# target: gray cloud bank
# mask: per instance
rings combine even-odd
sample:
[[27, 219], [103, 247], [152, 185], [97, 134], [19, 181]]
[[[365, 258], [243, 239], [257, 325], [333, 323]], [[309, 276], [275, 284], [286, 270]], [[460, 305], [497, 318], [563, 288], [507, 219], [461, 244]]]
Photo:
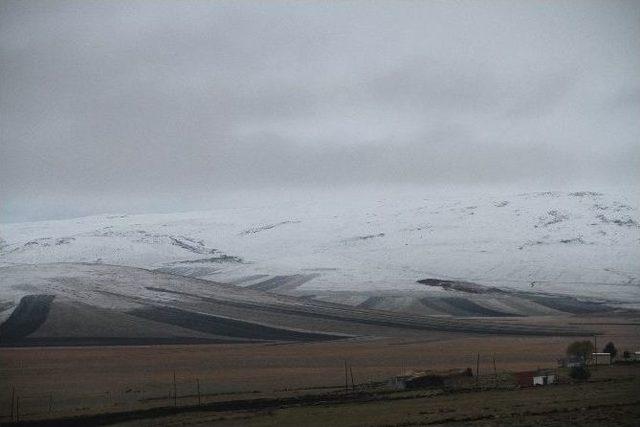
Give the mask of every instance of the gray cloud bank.
[[628, 184], [637, 180], [640, 161], [640, 3], [632, 1], [342, 2], [219, 2], [105, 1], [101, 2], [3, 1], [0, 12], [0, 221], [67, 216], [124, 207], [135, 210], [179, 208], [182, 201], [224, 190], [407, 183], [419, 185], [498, 183], [557, 185], [572, 183]]

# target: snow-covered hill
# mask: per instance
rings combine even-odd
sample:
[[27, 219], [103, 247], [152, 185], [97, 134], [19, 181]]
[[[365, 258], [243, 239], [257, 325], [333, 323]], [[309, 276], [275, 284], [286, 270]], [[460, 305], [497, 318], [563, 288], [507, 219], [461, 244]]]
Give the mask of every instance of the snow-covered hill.
[[204, 212], [144, 215], [106, 215], [58, 221], [0, 224], [0, 266], [25, 263], [92, 262], [141, 267], [250, 286], [272, 280], [264, 289], [284, 286], [287, 290], [308, 293], [335, 291], [422, 291], [425, 287], [415, 281], [427, 278], [462, 280], [505, 288], [565, 294], [618, 301], [633, 306], [640, 303], [640, 230], [637, 204], [621, 196], [588, 192], [559, 193], [547, 192], [492, 196], [435, 196], [427, 194], [399, 194], [383, 197], [336, 196], [230, 207]]

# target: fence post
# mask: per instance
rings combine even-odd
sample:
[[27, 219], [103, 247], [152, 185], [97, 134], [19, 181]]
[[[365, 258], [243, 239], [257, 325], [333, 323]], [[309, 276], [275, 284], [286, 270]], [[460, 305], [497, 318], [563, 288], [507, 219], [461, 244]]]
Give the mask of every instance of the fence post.
[[197, 388], [198, 402], [199, 407], [201, 405], [201, 401], [200, 384], [198, 377], [196, 380], [197, 384]]
[[479, 385], [479, 370], [480, 356], [478, 352], [477, 356], [476, 367], [476, 387], [480, 386]]
[[15, 398], [15, 386], [12, 387], [11, 402], [11, 419], [12, 421], [14, 420], [14, 416]]
[[350, 375], [351, 379], [352, 392], [355, 392], [355, 386], [353, 374], [352, 370], [352, 366], [349, 366]]
[[347, 366], [347, 362], [348, 361], [344, 360], [344, 371], [345, 389], [345, 393], [348, 393], [348, 381]]
[[177, 393], [176, 378], [175, 369], [173, 372], [173, 380], [174, 402], [174, 406], [177, 406]]
[[19, 412], [20, 402], [20, 398], [18, 395], [16, 398], [16, 421], [17, 423], [20, 422]]
[[498, 386], [498, 380], [496, 364], [495, 355], [494, 353], [493, 358], [494, 378], [495, 385], [494, 383], [495, 388], [499, 387]]

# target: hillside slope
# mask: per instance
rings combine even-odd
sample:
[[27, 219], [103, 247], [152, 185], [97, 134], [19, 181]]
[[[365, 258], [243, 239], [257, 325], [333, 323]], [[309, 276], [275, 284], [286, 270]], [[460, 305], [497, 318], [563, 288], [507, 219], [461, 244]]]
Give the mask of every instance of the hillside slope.
[[266, 341], [308, 341], [331, 340], [365, 336], [414, 336], [437, 339], [446, 334], [576, 335], [588, 333], [577, 328], [532, 325], [521, 322], [503, 323], [410, 315], [283, 296], [256, 290], [129, 267], [105, 265], [64, 263], [58, 264], [24, 265], [0, 268], [0, 302], [2, 306], [0, 324], [0, 345], [68, 345], [239, 342]]
[[431, 278], [468, 281], [511, 290], [541, 292], [604, 300], [630, 307], [638, 307], [640, 299], [640, 231], [637, 206], [623, 197], [590, 192], [559, 193], [548, 192], [479, 197], [411, 195], [403, 194], [373, 199], [366, 197], [291, 201], [199, 212], [155, 215], [105, 215], [68, 220], [1, 225], [0, 265], [30, 263], [85, 262], [135, 266], [175, 274], [214, 280], [284, 294], [325, 296], [337, 292], [440, 292], [415, 282]]

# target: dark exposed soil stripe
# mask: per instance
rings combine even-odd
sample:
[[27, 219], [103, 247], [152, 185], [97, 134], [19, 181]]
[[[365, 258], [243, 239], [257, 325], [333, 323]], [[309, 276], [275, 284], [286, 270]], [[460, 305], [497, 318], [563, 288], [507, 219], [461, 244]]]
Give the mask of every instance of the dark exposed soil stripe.
[[426, 297], [420, 299], [420, 303], [426, 307], [430, 309], [435, 310], [439, 312], [453, 316], [464, 316], [469, 314], [462, 309], [452, 306], [447, 303], [441, 298], [432, 298]]
[[521, 325], [512, 325], [466, 322], [456, 319], [450, 320], [432, 317], [415, 317], [381, 311], [375, 311], [367, 312], [354, 307], [339, 307], [335, 305], [302, 305], [298, 307], [290, 306], [270, 306], [266, 304], [255, 304], [217, 299], [189, 293], [153, 287], [146, 287], [150, 290], [187, 296], [212, 303], [257, 311], [271, 312], [281, 314], [287, 314], [324, 319], [386, 327], [415, 329], [420, 330], [433, 330], [487, 334], [526, 335], [547, 336], [584, 336], [593, 335], [593, 331], [583, 331], [549, 327], [537, 327]]
[[245, 339], [215, 339], [192, 337], [36, 337], [30, 338], [29, 337], [14, 341], [0, 342], [0, 348], [5, 347], [42, 347], [47, 346], [64, 347], [87, 346], [137, 346], [160, 345], [183, 345], [251, 343], [257, 341]]
[[573, 314], [585, 314], [607, 311], [607, 306], [603, 304], [595, 302], [581, 301], [571, 297], [551, 297], [531, 295], [521, 295], [527, 299], [531, 300], [541, 305], [557, 310]]
[[272, 327], [255, 323], [232, 319], [206, 314], [188, 311], [172, 307], [161, 306], [151, 306], [130, 311], [129, 314], [139, 317], [182, 327], [201, 332], [228, 337], [262, 340], [289, 341], [316, 341], [341, 339], [345, 337], [325, 334], [298, 331]]
[[359, 304], [358, 305], [359, 308], [375, 308], [384, 301], [384, 297], [378, 296], [373, 296], [368, 298], [363, 302]]
[[0, 312], [2, 312], [11, 308], [15, 305], [14, 304], [12, 301], [3, 301], [5, 302], [0, 302]]
[[317, 274], [306, 274], [308, 275], [298, 274], [300, 275], [278, 276], [250, 285], [246, 286], [246, 288], [268, 292], [275, 290], [289, 290], [294, 289], [318, 276]]
[[290, 276], [277, 276], [258, 283], [247, 286], [247, 288], [264, 291], [268, 291], [273, 290], [285, 284], [291, 279]]
[[520, 315], [512, 313], [503, 312], [487, 308], [475, 303], [474, 302], [464, 298], [454, 297], [444, 297], [443, 300], [447, 303], [453, 306], [462, 310], [469, 316], [503, 317], [520, 317]]
[[23, 297], [18, 305], [7, 320], [0, 325], [0, 343], [10, 342], [19, 340], [36, 331], [46, 320], [48, 316], [51, 304], [55, 296], [53, 295], [40, 294], [38, 295], [27, 295]]
[[433, 287], [439, 287], [445, 290], [451, 290], [468, 293], [477, 294], [499, 293], [501, 294], [506, 292], [500, 288], [485, 286], [470, 282], [435, 279], [423, 279], [416, 282]]

